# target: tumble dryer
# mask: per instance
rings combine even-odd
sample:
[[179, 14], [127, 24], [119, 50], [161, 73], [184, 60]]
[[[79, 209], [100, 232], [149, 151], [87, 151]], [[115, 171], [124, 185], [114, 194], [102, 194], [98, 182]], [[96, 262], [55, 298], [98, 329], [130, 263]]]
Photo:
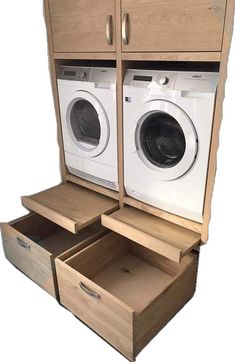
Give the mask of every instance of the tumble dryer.
[[61, 66], [59, 69], [58, 80], [58, 86], [62, 126], [63, 139], [66, 165], [70, 173], [80, 177], [89, 181], [114, 190], [118, 190], [117, 151], [117, 131], [116, 108], [116, 69], [110, 68]]
[[140, 201], [161, 209], [198, 222], [202, 222], [205, 191], [211, 135], [215, 97], [218, 79], [218, 73], [139, 70], [127, 70], [124, 83], [124, 181], [127, 194]]

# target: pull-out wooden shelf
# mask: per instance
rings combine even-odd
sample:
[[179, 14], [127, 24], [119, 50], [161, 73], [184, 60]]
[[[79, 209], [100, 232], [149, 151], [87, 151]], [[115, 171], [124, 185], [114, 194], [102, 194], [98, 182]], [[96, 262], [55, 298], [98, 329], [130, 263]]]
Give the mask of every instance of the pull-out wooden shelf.
[[41, 215], [68, 230], [73, 233], [75, 233], [99, 219], [101, 215], [110, 213], [118, 209], [118, 202], [106, 196], [105, 196], [71, 183], [66, 183], [54, 187], [31, 196], [26, 196], [22, 197], [22, 203], [26, 208], [35, 212]]
[[128, 206], [115, 212], [108, 216], [106, 215], [102, 215], [102, 224], [106, 227], [162, 255], [170, 259], [179, 263], [185, 255], [191, 251], [194, 247], [200, 243], [200, 234], [187, 229], [141, 211]]

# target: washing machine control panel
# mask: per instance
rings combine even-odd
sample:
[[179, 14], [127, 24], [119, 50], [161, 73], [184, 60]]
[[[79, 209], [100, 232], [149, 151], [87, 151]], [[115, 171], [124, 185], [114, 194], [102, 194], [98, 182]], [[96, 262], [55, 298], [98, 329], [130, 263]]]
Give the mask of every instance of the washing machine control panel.
[[125, 85], [129, 85], [130, 86], [139, 88], [162, 89], [173, 89], [176, 79], [177, 74], [174, 72], [155, 71], [151, 70], [147, 71], [148, 70], [127, 70], [125, 80]]
[[148, 70], [127, 69], [125, 77], [124, 85], [127, 86], [137, 88], [144, 88], [147, 90], [156, 92], [161, 94], [171, 90], [178, 91], [196, 92], [209, 93], [214, 93], [216, 89], [218, 81], [218, 73], [212, 72], [184, 72], [180, 71], [176, 72], [170, 71]]

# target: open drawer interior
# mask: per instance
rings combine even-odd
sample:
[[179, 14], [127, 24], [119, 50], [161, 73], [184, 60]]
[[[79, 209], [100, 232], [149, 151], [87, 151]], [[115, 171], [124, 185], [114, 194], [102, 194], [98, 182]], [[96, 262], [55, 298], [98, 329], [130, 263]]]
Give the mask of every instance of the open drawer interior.
[[57, 258], [55, 262], [61, 303], [120, 351], [130, 360], [134, 360], [135, 356], [148, 342], [176, 313], [193, 295], [195, 288], [198, 256], [196, 252], [192, 252], [185, 256], [180, 264], [174, 262], [114, 232], [110, 232], [91, 245], [65, 260], [61, 261]]
[[99, 286], [107, 291], [134, 310], [138, 314], [149, 305], [149, 303], [162, 293], [185, 268], [194, 260], [195, 256], [191, 255], [184, 258], [181, 264], [176, 264], [145, 248], [115, 233], [110, 233], [66, 261], [67, 265], [71, 267]]
[[81, 246], [85, 247], [89, 245], [90, 238], [91, 239], [95, 240], [106, 232], [105, 228], [101, 226], [100, 221], [94, 223], [85, 228], [75, 235], [64, 229], [58, 225], [39, 215], [34, 213], [32, 213], [22, 218], [10, 223], [10, 227], [19, 233], [18, 240], [20, 240], [20, 234], [28, 239], [32, 242], [49, 252], [54, 258], [59, 256], [63, 257], [64, 253], [66, 258], [71, 253], [81, 250]]
[[118, 201], [112, 199], [108, 197], [74, 184], [70, 183], [66, 183], [54, 187], [31, 196], [22, 196], [22, 203], [26, 208], [35, 212], [41, 215], [66, 229], [72, 233], [76, 233], [80, 230], [91, 224], [100, 218], [101, 214], [107, 214], [118, 209]]
[[156, 252], [176, 262], [181, 262], [182, 258], [200, 243], [200, 234], [162, 219], [139, 210], [128, 206], [127, 206], [109, 215], [102, 215], [101, 219], [104, 226]]
[[58, 297], [54, 261], [55, 257], [66, 258], [86, 247], [103, 235], [107, 234], [107, 229], [103, 228], [99, 220], [85, 228], [75, 235], [66, 230], [38, 214], [31, 213], [8, 224], [3, 224], [1, 230], [4, 250], [6, 256], [9, 261], [49, 293], [54, 296]]

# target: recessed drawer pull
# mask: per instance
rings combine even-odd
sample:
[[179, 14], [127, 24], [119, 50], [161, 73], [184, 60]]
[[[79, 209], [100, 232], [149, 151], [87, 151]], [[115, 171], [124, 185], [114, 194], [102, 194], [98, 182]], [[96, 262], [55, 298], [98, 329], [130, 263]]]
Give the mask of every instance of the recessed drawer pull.
[[30, 245], [29, 245], [19, 238], [17, 238], [17, 243], [22, 247], [26, 249], [30, 250]]
[[82, 290], [90, 296], [94, 298], [98, 299], [100, 298], [100, 294], [97, 293], [88, 288], [87, 288], [81, 281], [79, 285]]

